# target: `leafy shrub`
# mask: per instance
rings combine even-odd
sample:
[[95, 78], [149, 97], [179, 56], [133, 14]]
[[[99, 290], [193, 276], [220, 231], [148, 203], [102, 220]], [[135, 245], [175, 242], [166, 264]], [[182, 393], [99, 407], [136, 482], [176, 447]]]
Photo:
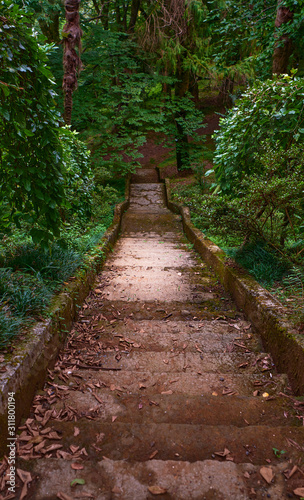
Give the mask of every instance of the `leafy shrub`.
[[275, 149], [278, 141], [283, 149], [287, 151], [294, 142], [303, 147], [304, 139], [304, 78], [293, 78], [286, 75], [283, 77], [279, 77], [263, 82], [257, 82], [249, 88], [237, 102], [235, 106], [221, 122], [220, 130], [215, 134], [217, 146], [214, 161], [216, 177], [224, 193], [237, 195], [240, 184], [245, 175], [262, 173], [263, 169], [259, 156], [263, 154], [266, 140]]
[[21, 218], [33, 224], [31, 235], [36, 240], [47, 240], [58, 233], [61, 218], [59, 209], [65, 205], [64, 180], [62, 169], [62, 150], [59, 138], [59, 115], [55, 108], [52, 75], [47, 66], [47, 53], [51, 47], [40, 45], [37, 34], [30, 26], [30, 21], [16, 4], [8, 0], [0, 0], [0, 50], [1, 54], [0, 75], [0, 155], [1, 162], [0, 179], [0, 227], [3, 231], [10, 226], [12, 220], [18, 225]]

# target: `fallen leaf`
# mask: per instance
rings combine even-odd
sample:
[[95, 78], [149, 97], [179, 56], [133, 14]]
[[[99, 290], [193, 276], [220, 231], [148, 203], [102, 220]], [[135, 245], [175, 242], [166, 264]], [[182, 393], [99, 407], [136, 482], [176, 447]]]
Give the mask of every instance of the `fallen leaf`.
[[79, 435], [80, 433], [80, 431], [78, 427], [74, 427], [74, 435], [73, 433], [74, 437], [75, 437]]
[[253, 396], [256, 397], [259, 395], [259, 391], [257, 390], [253, 392]]
[[71, 466], [72, 469], [75, 470], [81, 470], [85, 467], [79, 463], [72, 463]]
[[212, 391], [212, 396], [218, 396], [218, 393], [214, 391], [213, 393]]
[[157, 455], [158, 451], [159, 450], [155, 450], [149, 457], [150, 461], [152, 459]]
[[138, 407], [140, 411], [143, 407], [143, 404], [141, 403], [139, 403]]
[[168, 491], [167, 490], [159, 486], [155, 485], [156, 486], [152, 486], [148, 487], [149, 492], [154, 495], [159, 495], [164, 494]]
[[250, 478], [250, 474], [247, 472], [246, 472], [243, 474], [246, 479], [249, 479]]
[[139, 389], [145, 389], [146, 387], [147, 386], [142, 383], [139, 383]]
[[164, 363], [167, 364], [170, 362], [167, 360], [163, 360]]
[[296, 489], [292, 492], [296, 495], [302, 497], [304, 497], [304, 487], [301, 487]]
[[298, 469], [298, 468], [295, 464], [292, 469], [287, 469], [287, 470], [283, 472], [286, 478], [289, 479], [291, 478]]
[[269, 394], [266, 392], [265, 392], [261, 395], [265, 398], [269, 397]]
[[224, 451], [220, 452], [214, 452], [214, 454], [218, 456], [225, 457], [231, 453], [229, 450], [230, 449], [225, 448]]
[[71, 447], [69, 447], [72, 453], [74, 454], [79, 450], [79, 446], [71, 445], [69, 446]]
[[162, 391], [161, 394], [164, 395], [169, 395], [173, 394], [173, 391], [171, 390], [167, 390], [169, 391]]
[[71, 481], [70, 486], [73, 487], [77, 485], [83, 485], [85, 484], [85, 480], [80, 478], [76, 478]]
[[275, 475], [271, 467], [262, 467], [259, 472], [265, 481], [269, 484], [271, 483], [275, 476]]
[[117, 416], [112, 416], [112, 423], [116, 421], [115, 420], [117, 419]]
[[58, 492], [57, 494], [57, 498], [59, 498], [61, 500], [73, 500], [73, 498], [66, 494], [62, 492]]

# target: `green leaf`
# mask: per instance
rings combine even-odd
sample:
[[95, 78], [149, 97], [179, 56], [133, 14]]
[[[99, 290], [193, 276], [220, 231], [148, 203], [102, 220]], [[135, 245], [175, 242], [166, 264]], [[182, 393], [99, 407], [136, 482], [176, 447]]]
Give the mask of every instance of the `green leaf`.
[[85, 484], [85, 480], [84, 479], [76, 478], [72, 480], [70, 484], [71, 487], [73, 487], [77, 485], [83, 485]]

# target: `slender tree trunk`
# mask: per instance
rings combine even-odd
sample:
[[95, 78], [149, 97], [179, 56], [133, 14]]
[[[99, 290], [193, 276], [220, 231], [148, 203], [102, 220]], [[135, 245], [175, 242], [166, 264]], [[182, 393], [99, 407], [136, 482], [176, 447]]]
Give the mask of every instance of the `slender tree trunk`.
[[[278, 75], [287, 73], [288, 65], [290, 56], [292, 52], [292, 42], [288, 34], [285, 34], [277, 39], [275, 34], [276, 39], [273, 57], [272, 74], [278, 74]], [[293, 20], [294, 13], [287, 7], [281, 7], [282, 0], [278, 0], [278, 5], [275, 23], [275, 27], [278, 28], [287, 23]]]
[[234, 85], [234, 80], [227, 77], [222, 81], [222, 83], [220, 89], [219, 95], [221, 102], [225, 105], [230, 106], [232, 103], [231, 95], [233, 91]]
[[128, 32], [133, 34], [134, 30], [138, 16], [138, 14], [140, 7], [141, 0], [132, 0], [131, 8], [129, 25], [128, 28]]
[[104, 18], [103, 25], [105, 30], [108, 30], [109, 26], [109, 1], [105, 3], [104, 10]]
[[[63, 57], [64, 75], [63, 81], [64, 101], [64, 118], [66, 124], [71, 124], [72, 109], [73, 101], [73, 92], [77, 87], [77, 73], [81, 68], [80, 51], [81, 53], [81, 37], [82, 33], [79, 22], [79, 8], [81, 0], [65, 0], [66, 23], [63, 29], [64, 37], [64, 53]], [[79, 50], [77, 54], [76, 48]]]
[[[177, 113], [176, 120], [177, 133], [176, 142], [176, 152], [177, 168], [179, 171], [184, 169], [189, 166], [189, 144], [188, 137], [181, 123], [185, 118], [185, 111], [181, 111]], [[178, 80], [175, 86], [175, 95], [181, 99], [185, 96], [189, 89], [190, 81], [190, 70], [185, 70], [183, 67], [183, 59], [180, 55], [178, 62], [176, 75]]]
[[60, 42], [59, 27], [59, 21], [60, 17], [59, 14], [55, 14], [51, 16], [50, 15], [51, 21], [52, 22], [48, 22], [41, 20], [39, 22], [40, 28], [43, 34], [46, 38], [48, 43], [54, 43], [58, 44]]

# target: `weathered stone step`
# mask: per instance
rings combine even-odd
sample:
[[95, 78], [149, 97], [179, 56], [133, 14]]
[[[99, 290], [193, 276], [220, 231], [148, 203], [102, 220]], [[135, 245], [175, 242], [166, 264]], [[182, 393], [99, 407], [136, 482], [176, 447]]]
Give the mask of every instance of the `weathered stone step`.
[[[293, 427], [264, 425], [242, 427], [214, 425], [216, 426], [207, 425], [151, 423], [121, 423], [117, 421], [113, 423], [107, 423], [97, 420], [80, 419], [76, 422], [57, 421], [54, 427], [59, 433], [63, 431], [64, 439], [61, 443], [64, 451], [68, 451], [70, 445], [84, 447], [89, 457], [98, 458], [105, 456], [113, 460], [146, 461], [157, 450], [155, 457], [160, 460], [171, 460], [195, 462], [212, 458], [216, 452], [222, 451], [227, 447], [236, 463], [250, 462], [256, 464], [265, 464], [265, 459], [274, 460], [273, 448], [286, 451], [284, 459], [297, 459], [303, 455], [303, 450], [299, 450], [290, 443], [295, 442], [301, 449], [304, 441], [304, 427]], [[76, 437], [73, 431], [76, 424], [80, 432]], [[97, 436], [102, 435], [102, 440]], [[293, 440], [288, 443], [287, 439]]]
[[[75, 382], [70, 382], [70, 387], [76, 389], [80, 374], [87, 383], [96, 383], [111, 388], [119, 394], [136, 394], [140, 392], [144, 395], [150, 395], [152, 400], [154, 395], [169, 391], [176, 395], [181, 393], [187, 397], [192, 395], [205, 396], [211, 396], [214, 392], [216, 397], [225, 396], [228, 391], [235, 392], [242, 396], [252, 396], [255, 391], [259, 391], [260, 395], [266, 392], [272, 395], [283, 390], [287, 383], [287, 377], [284, 375], [276, 375], [271, 378], [268, 373], [264, 374], [226, 373], [190, 373], [169, 371], [157, 372], [152, 372], [148, 370], [142, 371], [138, 370], [135, 375], [131, 370], [124, 370], [116, 372], [107, 371], [74, 370], [78, 377], [71, 377], [70, 380], [75, 380]], [[140, 389], [140, 384], [144, 384], [145, 388]], [[100, 389], [96, 388], [96, 394], [99, 394]], [[56, 379], [55, 383], [59, 383]]]
[[158, 176], [157, 172], [155, 168], [141, 168], [136, 171], [136, 173], [133, 173], [131, 178], [131, 182], [132, 184], [153, 183], [158, 183]]
[[120, 300], [110, 301], [104, 296], [100, 302], [97, 302], [96, 297], [91, 297], [86, 300], [86, 305], [90, 305], [90, 310], [84, 311], [84, 315], [97, 315], [101, 313], [105, 319], [100, 323], [104, 326], [108, 326], [110, 322], [114, 330], [118, 324], [122, 324], [128, 319], [136, 321], [147, 320], [159, 320], [168, 325], [171, 321], [180, 321], [184, 320], [196, 322], [204, 320], [214, 320], [217, 318], [225, 318], [236, 319], [241, 316], [237, 312], [236, 307], [227, 298], [227, 302], [220, 299], [206, 305], [196, 304], [186, 301], [182, 303], [175, 301], [168, 303], [164, 303], [163, 301], [153, 300], [140, 301], [136, 300]]
[[[115, 268], [119, 274], [119, 266], [126, 266], [155, 267], [182, 268], [187, 270], [182, 272], [185, 274], [189, 274], [189, 268], [193, 269], [197, 264], [197, 260], [193, 258], [189, 258], [189, 254], [181, 246], [180, 242], [175, 242], [162, 239], [158, 237], [154, 239], [151, 238], [147, 239], [142, 237], [134, 238], [120, 238], [116, 245], [114, 253], [108, 258], [104, 269], [111, 267], [115, 262]], [[203, 274], [203, 267], [199, 269]], [[214, 282], [214, 277], [211, 278]]]
[[177, 237], [184, 239], [182, 233], [181, 216], [175, 215], [168, 211], [163, 213], [146, 213], [140, 214], [128, 211], [124, 216], [122, 223], [122, 238], [129, 237], [139, 236], [146, 239], [151, 238], [160, 237], [164, 239], [172, 240], [176, 241]]
[[242, 351], [246, 353], [245, 345], [250, 350], [255, 350], [259, 347], [259, 354], [258, 359], [263, 358], [262, 348], [259, 337], [248, 333], [248, 329], [242, 332], [241, 326], [239, 331], [224, 322], [220, 323], [209, 321], [197, 324], [193, 323], [189, 325], [185, 321], [165, 323], [164, 321], [132, 321], [120, 322], [114, 326], [111, 324], [105, 325], [104, 331], [100, 332], [100, 327], [105, 324], [95, 319], [96, 315], [91, 316], [86, 316], [84, 320], [86, 325], [90, 328], [93, 337], [95, 330], [104, 346], [113, 347], [122, 349], [122, 345], [129, 345], [130, 349], [135, 344], [136, 348], [140, 345], [142, 349], [150, 351], [195, 352], [221, 352]]
[[278, 405], [278, 399], [268, 400], [262, 397], [220, 396], [216, 397], [208, 395], [191, 396], [184, 394], [156, 394], [148, 395], [144, 389], [136, 394], [127, 394], [123, 391], [102, 389], [94, 392], [101, 402], [100, 406], [88, 388], [86, 391], [80, 392], [71, 391], [66, 398], [57, 402], [53, 407], [57, 412], [69, 406], [77, 409], [80, 415], [85, 415], [89, 408], [99, 407], [98, 419], [108, 423], [112, 422], [113, 417], [117, 418], [114, 422], [125, 423], [134, 423], [147, 424], [156, 423], [221, 425], [232, 425], [238, 427], [246, 427], [250, 425], [268, 425], [270, 421], [275, 426], [301, 426], [300, 420], [290, 415], [286, 419], [286, 412], [290, 414], [286, 402], [282, 401]]
[[[275, 474], [274, 482], [268, 486], [259, 473], [260, 468], [249, 463], [241, 464], [236, 464], [230, 461], [222, 462], [215, 460], [198, 461], [194, 463], [158, 460], [151, 460], [140, 463], [129, 463], [107, 459], [99, 461], [82, 462], [83, 470], [74, 471], [69, 461], [58, 459], [47, 460], [41, 459], [34, 463], [22, 462], [22, 469], [29, 470], [38, 476], [37, 485], [31, 499], [36, 500], [55, 500], [58, 491], [72, 498], [89, 498], [89, 494], [96, 500], [151, 500], [155, 498], [177, 500], [248, 500], [252, 498], [270, 498], [274, 500], [282, 500], [293, 497], [292, 488], [283, 475], [283, 471], [289, 468], [289, 464], [285, 462], [270, 466]], [[70, 487], [71, 483], [76, 478], [85, 479], [85, 486]], [[151, 492], [155, 486], [163, 489], [166, 494], [160, 494], [156, 497]], [[257, 496], [253, 496], [250, 491], [253, 484]], [[86, 497], [82, 497], [82, 493], [86, 493]]]
[[165, 200], [165, 196], [164, 185], [155, 183], [151, 183], [147, 184], [135, 184], [131, 185], [130, 192], [130, 205], [129, 212], [146, 213], [167, 213], [168, 209], [166, 207]]
[[249, 364], [242, 368], [243, 372], [248, 373], [261, 373], [256, 365], [254, 365], [255, 357], [252, 353], [228, 353], [218, 352], [216, 356], [211, 353], [176, 352], [166, 352], [144, 351], [139, 349], [130, 352], [126, 351], [120, 351], [118, 360], [116, 351], [95, 353], [95, 362], [101, 362], [101, 366], [106, 369], [110, 369], [114, 367], [127, 371], [143, 371], [147, 370], [155, 372], [170, 372], [209, 373], [234, 373], [237, 368], [246, 362]]
[[[218, 295], [210, 290], [210, 285], [204, 283], [200, 284], [199, 276], [196, 284], [192, 283], [188, 280], [183, 278], [182, 272], [177, 272], [176, 268], [167, 268], [147, 266], [141, 267], [122, 267], [117, 270], [104, 270], [102, 283], [104, 297], [111, 301], [123, 300], [124, 301], [136, 301], [157, 300], [163, 303], [176, 301], [180, 303], [187, 302], [193, 302], [204, 306], [206, 302], [216, 301]], [[220, 307], [220, 302], [217, 306]]]

